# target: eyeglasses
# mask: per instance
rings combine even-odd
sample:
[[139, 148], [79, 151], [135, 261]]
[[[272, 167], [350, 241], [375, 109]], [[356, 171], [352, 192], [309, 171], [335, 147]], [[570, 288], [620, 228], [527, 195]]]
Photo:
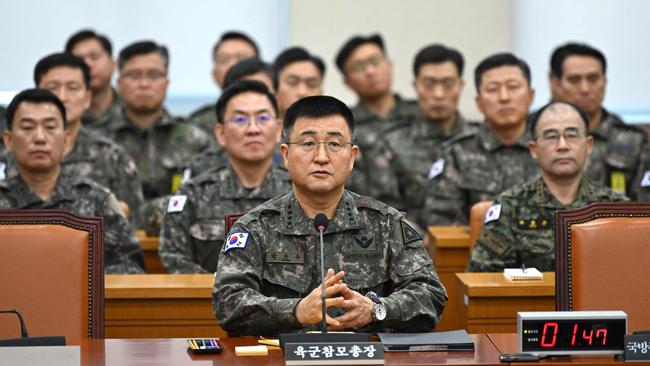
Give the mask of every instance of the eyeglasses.
[[449, 77], [439, 79], [430, 77], [422, 77], [417, 79], [417, 83], [424, 88], [429, 90], [433, 89], [437, 85], [441, 85], [444, 89], [448, 90], [454, 88], [458, 84], [459, 78]]
[[353, 143], [334, 139], [325, 141], [318, 141], [310, 139], [306, 139], [301, 141], [293, 142], [289, 141], [285, 143], [288, 145], [296, 145], [303, 153], [307, 154], [311, 154], [317, 151], [318, 148], [321, 144], [325, 146], [325, 149], [329, 154], [336, 155], [343, 153], [346, 149], [347, 145], [352, 146]]
[[580, 141], [585, 136], [583, 132], [578, 128], [574, 127], [569, 127], [561, 133], [557, 130], [553, 129], [543, 131], [541, 136], [539, 136], [535, 139], [540, 139], [543, 144], [550, 145], [556, 145], [559, 143], [561, 136], [569, 144], [574, 144]]
[[350, 72], [355, 73], [360, 73], [365, 71], [369, 65], [376, 66], [380, 65], [385, 59], [382, 55], [376, 55], [363, 60], [359, 60], [352, 63], [350, 67]]
[[238, 115], [226, 121], [231, 124], [238, 127], [243, 128], [251, 124], [253, 120], [259, 125], [262, 126], [268, 125], [272, 121], [278, 120], [270, 114], [263, 113], [258, 115], [253, 118], [246, 116], [242, 115]]
[[165, 71], [159, 70], [149, 70], [145, 71], [137, 70], [131, 70], [122, 74], [121, 77], [124, 78], [130, 82], [136, 82], [140, 80], [145, 79], [152, 82], [156, 82], [164, 79], [167, 75]]

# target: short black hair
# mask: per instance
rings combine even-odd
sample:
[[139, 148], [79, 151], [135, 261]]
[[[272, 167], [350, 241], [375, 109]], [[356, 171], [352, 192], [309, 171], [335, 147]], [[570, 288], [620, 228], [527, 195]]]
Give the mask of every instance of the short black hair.
[[480, 86], [483, 74], [492, 69], [504, 66], [514, 66], [519, 67], [530, 88], [531, 82], [531, 76], [530, 69], [527, 63], [523, 60], [510, 53], [497, 53], [486, 58], [478, 64], [475, 70], [474, 75], [476, 90], [480, 95]]
[[585, 56], [592, 57], [598, 60], [601, 64], [603, 74], [606, 74], [607, 63], [604, 54], [598, 50], [586, 44], [570, 42], [558, 47], [553, 52], [551, 56], [550, 63], [551, 71], [554, 76], [559, 79], [562, 78], [563, 72], [563, 63], [567, 57], [576, 55], [579, 56]]
[[278, 115], [278, 106], [275, 97], [268, 89], [264, 83], [256, 80], [240, 80], [242, 81], [237, 81], [226, 87], [220, 96], [216, 104], [217, 123], [224, 123], [224, 117], [227, 106], [230, 100], [237, 95], [248, 92], [258, 93], [264, 95], [268, 99], [272, 106], [277, 118]]
[[160, 45], [152, 41], [147, 40], [143, 41], [139, 41], [132, 43], [125, 47], [119, 52], [118, 61], [118, 67], [121, 72], [127, 61], [136, 56], [149, 54], [152, 53], [157, 53], [161, 55], [166, 69], [169, 69], [169, 56], [168, 49], [164, 45]]
[[544, 111], [551, 107], [564, 104], [569, 106], [573, 108], [579, 115], [581, 119], [584, 123], [585, 129], [585, 134], [588, 135], [589, 133], [589, 126], [590, 120], [588, 114], [582, 109], [576, 105], [568, 102], [549, 102], [533, 114], [531, 116], [529, 121], [530, 135], [535, 139], [535, 130], [542, 115]]
[[413, 69], [414, 77], [417, 78], [422, 66], [428, 64], [439, 64], [450, 60], [456, 67], [459, 76], [462, 77], [464, 66], [464, 59], [461, 53], [455, 49], [447, 47], [441, 44], [434, 44], [425, 47], [420, 50], [415, 57], [413, 65]]
[[82, 29], [71, 36], [67, 41], [65, 45], [65, 51], [71, 53], [74, 48], [79, 42], [84, 41], [88, 39], [94, 39], [98, 41], [101, 46], [106, 52], [110, 56], [112, 56], [112, 44], [109, 39], [105, 36], [97, 33], [91, 29]]
[[294, 62], [305, 61], [311, 62], [319, 71], [321, 78], [325, 76], [326, 67], [322, 59], [310, 53], [305, 49], [301, 47], [292, 47], [285, 50], [277, 56], [273, 64], [274, 70], [273, 84], [275, 89], [278, 90], [280, 72], [286, 67]]
[[224, 83], [223, 87], [226, 88], [230, 85], [248, 76], [256, 74], [261, 72], [267, 74], [272, 81], [273, 79], [273, 71], [270, 65], [256, 58], [248, 58], [240, 61], [233, 65], [226, 74], [224, 78]]
[[386, 52], [382, 36], [379, 34], [373, 34], [366, 37], [359, 35], [357, 35], [349, 39], [342, 47], [339, 51], [335, 59], [335, 62], [339, 70], [345, 75], [345, 71], [344, 69], [345, 63], [354, 50], [360, 46], [367, 43], [372, 43], [377, 45], [381, 50], [384, 55], [386, 55]]
[[223, 33], [219, 40], [214, 44], [212, 51], [212, 57], [214, 62], [217, 52], [219, 48], [225, 41], [232, 40], [240, 40], [245, 42], [251, 45], [254, 50], [255, 56], [256, 58], [260, 58], [260, 54], [259, 49], [255, 41], [250, 37], [244, 33], [239, 31], [228, 31]]
[[78, 69], [82, 72], [83, 79], [86, 89], [90, 89], [90, 70], [87, 64], [83, 60], [83, 59], [65, 51], [64, 53], [56, 53], [46, 56], [38, 61], [34, 69], [33, 76], [36, 88], [39, 86], [43, 76], [52, 69], [59, 67], [68, 67]]
[[352, 112], [346, 104], [334, 97], [321, 95], [311, 96], [300, 99], [290, 106], [287, 110], [284, 117], [283, 134], [284, 141], [287, 141], [297, 119], [301, 117], [314, 118], [318, 118], [336, 115], [342, 116], [344, 118], [352, 136], [354, 138], [355, 124]]
[[54, 104], [60, 112], [63, 122], [64, 129], [67, 125], [67, 124], [65, 107], [59, 98], [50, 91], [43, 89], [34, 88], [24, 90], [15, 95], [7, 108], [6, 115], [6, 126], [7, 130], [11, 131], [13, 126], [13, 120], [18, 109], [21, 103], [26, 102], [39, 104], [46, 103]]

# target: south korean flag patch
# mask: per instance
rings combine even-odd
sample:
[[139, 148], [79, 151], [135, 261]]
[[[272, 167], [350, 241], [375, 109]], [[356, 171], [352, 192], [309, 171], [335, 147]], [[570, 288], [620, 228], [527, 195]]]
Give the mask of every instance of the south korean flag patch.
[[174, 195], [170, 197], [167, 209], [168, 214], [169, 213], [178, 212], [182, 212], [185, 204], [187, 200], [187, 196], [185, 195]]
[[649, 187], [650, 185], [650, 170], [644, 172], [643, 178], [640, 185], [642, 187]]
[[434, 162], [431, 167], [428, 174], [428, 179], [432, 179], [439, 175], [443, 172], [444, 168], [445, 161], [441, 158]]
[[226, 240], [224, 250], [224, 254], [230, 250], [236, 248], [245, 248], [249, 237], [249, 233], [239, 232], [235, 232], [229, 236]]
[[501, 204], [493, 204], [488, 210], [485, 215], [484, 222], [485, 223], [486, 223], [499, 219], [500, 215], [501, 208]]

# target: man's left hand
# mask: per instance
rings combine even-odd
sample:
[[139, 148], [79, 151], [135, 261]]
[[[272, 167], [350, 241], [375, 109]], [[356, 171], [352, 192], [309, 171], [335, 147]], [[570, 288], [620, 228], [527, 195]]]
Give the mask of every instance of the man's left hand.
[[347, 310], [345, 314], [335, 318], [334, 320], [338, 321], [339, 325], [337, 326], [331, 326], [327, 329], [333, 330], [352, 329], [360, 328], [372, 322], [373, 320], [372, 312], [374, 305], [373, 301], [369, 298], [347, 287], [339, 294], [345, 299], [339, 307]]

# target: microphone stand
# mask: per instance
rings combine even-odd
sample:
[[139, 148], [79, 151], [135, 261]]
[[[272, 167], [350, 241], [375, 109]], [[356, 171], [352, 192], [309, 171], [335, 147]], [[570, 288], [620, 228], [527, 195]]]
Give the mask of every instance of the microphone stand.
[[321, 288], [321, 302], [322, 312], [321, 333], [328, 333], [327, 327], [326, 320], [326, 305], [325, 284], [324, 255], [324, 245], [323, 234], [324, 228], [323, 226], [319, 226], [318, 230], [320, 234], [320, 254]]

